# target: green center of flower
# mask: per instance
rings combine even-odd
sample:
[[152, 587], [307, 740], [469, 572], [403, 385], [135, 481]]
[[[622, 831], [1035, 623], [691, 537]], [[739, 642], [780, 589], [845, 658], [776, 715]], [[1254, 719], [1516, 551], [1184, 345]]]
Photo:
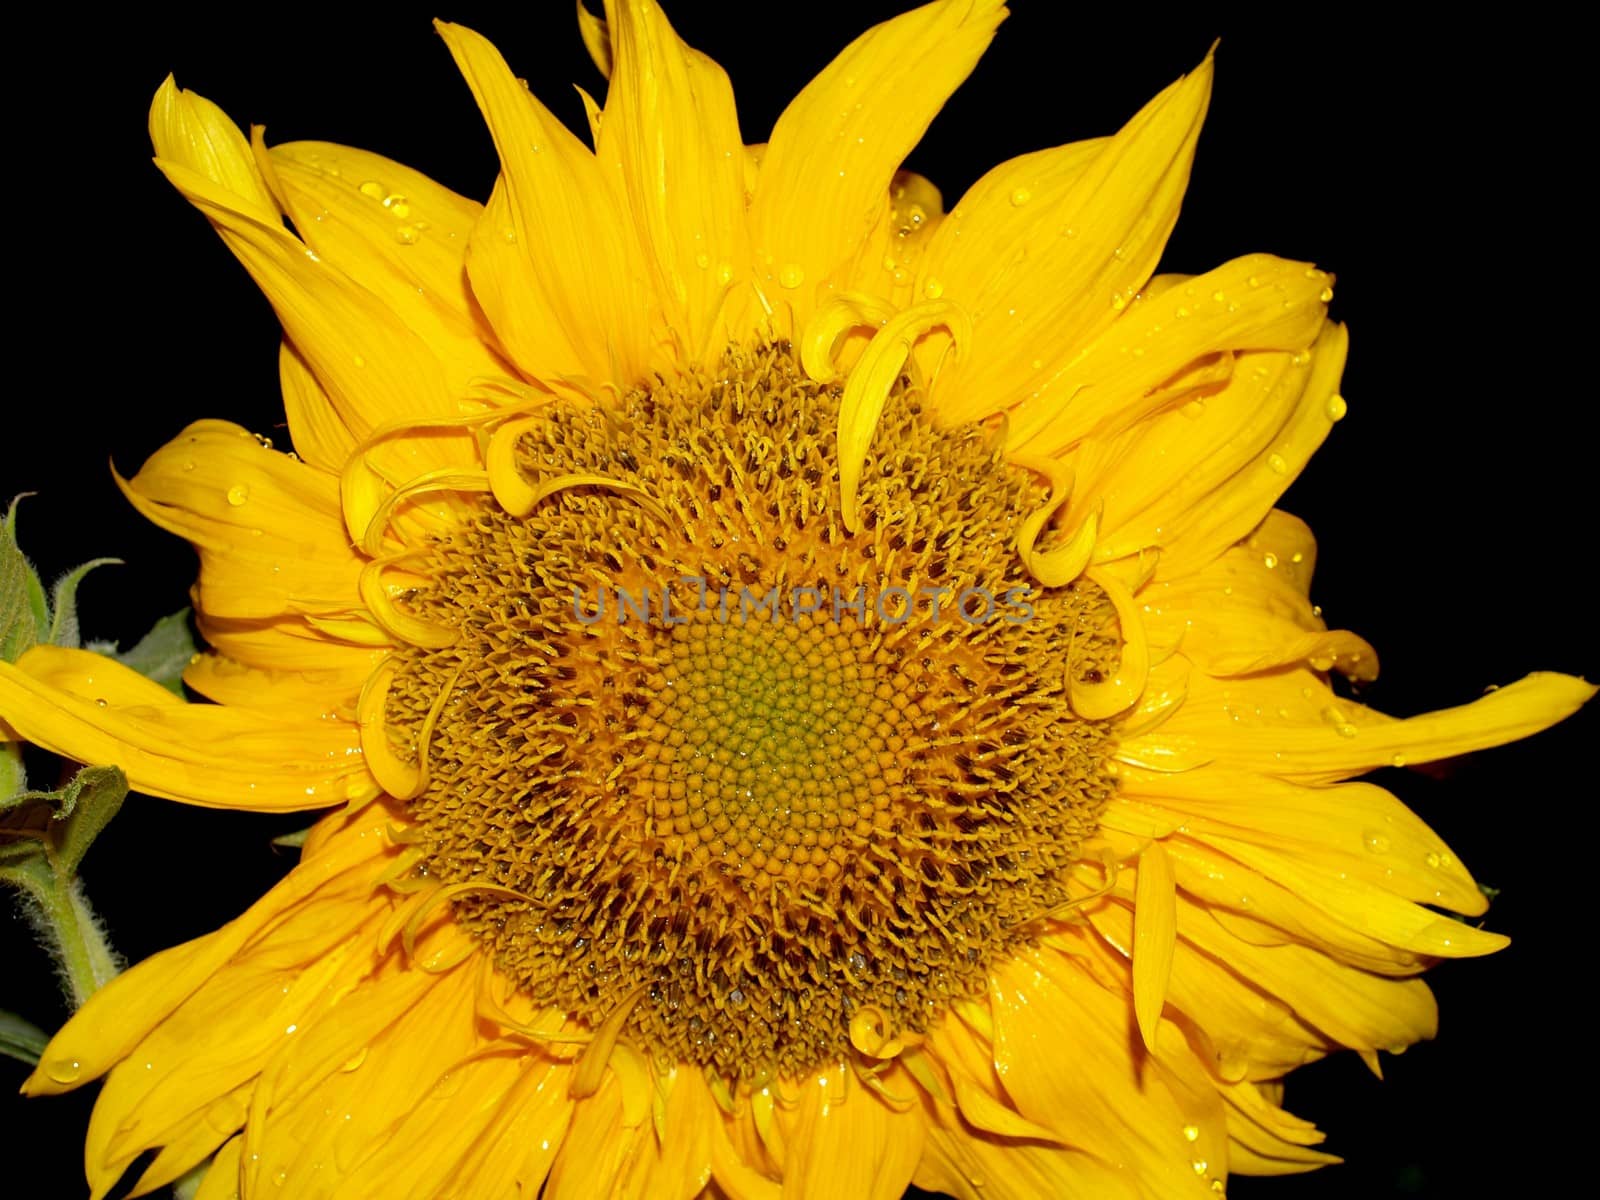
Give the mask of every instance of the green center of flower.
[[889, 789], [904, 780], [894, 757], [896, 703], [891, 685], [811, 613], [791, 622], [724, 623], [714, 610], [702, 613], [670, 638], [659, 697], [639, 724], [648, 765], [636, 790], [650, 805], [658, 833], [670, 858], [702, 853], [755, 886], [777, 879], [803, 886], [839, 876], [841, 847], [869, 842], [889, 804]]
[[1092, 584], [1040, 590], [1012, 549], [1018, 524], [1045, 499], [1034, 477], [1006, 465], [983, 429], [936, 429], [903, 381], [891, 396], [864, 471], [858, 532], [839, 521], [833, 447], [839, 393], [806, 380], [785, 346], [729, 353], [719, 369], [633, 392], [611, 409], [550, 405], [517, 442], [517, 466], [531, 489], [552, 478], [588, 481], [552, 491], [521, 518], [486, 500], [469, 526], [436, 542], [409, 611], [455, 635], [448, 647], [404, 650], [384, 714], [402, 759], [426, 746], [428, 787], [409, 802], [433, 878], [478, 886], [452, 899], [457, 918], [532, 997], [597, 1025], [626, 1008], [622, 1036], [662, 1062], [691, 1062], [745, 1084], [913, 1040], [954, 1000], [982, 992], [991, 961], [1027, 941], [1039, 920], [1067, 900], [1066, 875], [1110, 792], [1111, 723], [1079, 720], [1069, 705], [1069, 677], [1090, 682], [1116, 666], [1115, 610]]

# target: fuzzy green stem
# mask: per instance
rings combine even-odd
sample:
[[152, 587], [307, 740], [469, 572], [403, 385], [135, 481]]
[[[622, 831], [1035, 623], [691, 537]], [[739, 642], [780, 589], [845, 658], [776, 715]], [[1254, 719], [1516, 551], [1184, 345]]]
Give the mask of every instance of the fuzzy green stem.
[[32, 872], [28, 890], [34, 902], [32, 916], [37, 927], [46, 940], [63, 978], [71, 1005], [76, 1010], [96, 991], [119, 972], [118, 962], [106, 939], [103, 929], [76, 880], [63, 881], [52, 874]]

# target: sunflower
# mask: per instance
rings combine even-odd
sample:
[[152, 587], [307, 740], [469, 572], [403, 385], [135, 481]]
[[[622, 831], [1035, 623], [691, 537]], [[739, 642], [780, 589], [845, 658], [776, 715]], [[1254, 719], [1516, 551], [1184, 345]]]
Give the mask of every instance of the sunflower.
[[380, 156], [324, 143], [266, 144], [169, 79], [150, 112], [158, 166], [248, 268], [282, 320], [281, 376], [292, 454], [222, 420], [196, 422], [121, 485], [135, 507], [200, 550], [195, 616], [210, 648], [187, 669], [193, 704], [93, 653], [40, 646], [0, 670], [0, 712], [14, 734], [81, 761], [119, 764], [139, 789], [191, 804], [270, 811], [327, 809], [286, 879], [222, 930], [150, 958], [95, 995], [53, 1040], [26, 1090], [50, 1094], [107, 1076], [88, 1131], [87, 1175], [97, 1198], [150, 1150], [136, 1194], [212, 1160], [200, 1196], [898, 1196], [909, 1183], [961, 1197], [1221, 1195], [1229, 1173], [1292, 1173], [1328, 1162], [1315, 1128], [1279, 1107], [1286, 1073], [1339, 1048], [1375, 1058], [1431, 1035], [1436, 1014], [1421, 969], [1504, 944], [1472, 923], [1486, 899], [1437, 835], [1363, 773], [1512, 741], [1570, 715], [1593, 691], [1572, 677], [1536, 674], [1463, 707], [1398, 721], [1348, 698], [1378, 665], [1360, 637], [1326, 627], [1307, 597], [1316, 548], [1305, 525], [1272, 507], [1338, 419], [1346, 332], [1326, 317], [1333, 279], [1312, 265], [1253, 254], [1196, 277], [1153, 274], [1180, 204], [1211, 85], [1209, 57], [1110, 137], [1028, 154], [987, 173], [947, 214], [931, 183], [897, 169], [1005, 16], [983, 0], [936, 2], [867, 31], [799, 94], [761, 147], [743, 145], [726, 76], [679, 40], [654, 4], [621, 0], [579, 24], [610, 91], [588, 108], [592, 151], [534, 99], [487, 40], [459, 25], [437, 27], [485, 114], [503, 169], [484, 206]]

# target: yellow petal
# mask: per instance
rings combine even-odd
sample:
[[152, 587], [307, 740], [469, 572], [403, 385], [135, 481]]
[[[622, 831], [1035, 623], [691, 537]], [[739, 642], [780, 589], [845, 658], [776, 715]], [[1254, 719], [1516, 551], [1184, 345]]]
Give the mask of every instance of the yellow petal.
[[236, 1136], [224, 1144], [214, 1158], [194, 1196], [194, 1200], [239, 1200], [243, 1138]]
[[681, 41], [653, 0], [618, 0], [608, 23], [614, 50], [610, 83], [596, 153], [602, 161], [618, 163], [634, 227], [638, 229], [668, 326], [683, 340], [686, 359], [696, 363], [724, 350], [726, 339], [717, 322], [723, 299], [749, 258], [744, 211], [744, 155], [732, 90], [722, 68]]
[[476, 99], [493, 137], [503, 173], [470, 241], [467, 264], [475, 295], [511, 359], [530, 376], [548, 381], [577, 376], [628, 382], [642, 377], [651, 355], [649, 325], [651, 314], [638, 247], [607, 174], [593, 155], [514, 77], [501, 55], [484, 37], [463, 26], [440, 22], [436, 24]]
[[1033, 381], [1031, 393], [1009, 413], [1007, 444], [1009, 452], [1053, 456], [1087, 436], [1109, 437], [1171, 402], [1163, 385], [1197, 360], [1228, 351], [1302, 351], [1316, 339], [1325, 318], [1328, 275], [1305, 264], [1258, 254], [1236, 259], [1202, 276], [1140, 293], [1110, 325], [1044, 379]]
[[[1022, 400], [1107, 327], [1150, 277], [1176, 220], [1211, 91], [1212, 61], [1209, 55], [1199, 67], [1160, 93], [1115, 136], [1093, 146], [1093, 158], [1084, 163], [1085, 144], [1069, 145], [992, 170], [960, 201], [935, 235], [919, 272], [918, 292], [943, 294], [973, 313], [976, 357], [941, 379], [930, 395], [936, 408], [957, 422]], [[982, 395], [982, 403], [951, 398]]]
[[157, 95], [150, 115], [157, 165], [180, 192], [206, 216], [273, 305], [284, 327], [348, 427], [359, 432], [399, 416], [455, 411], [438, 358], [382, 300], [321, 259], [284, 228], [241, 135], [210, 138], [201, 148], [191, 135], [197, 123], [216, 131], [228, 120], [208, 100], [178, 89], [170, 78]]
[[481, 206], [454, 193], [416, 171], [379, 155], [331, 143], [295, 142], [267, 148], [257, 128], [254, 149], [263, 175], [309, 249], [379, 300], [439, 357], [449, 393], [460, 394], [475, 376], [507, 374], [508, 368], [487, 343], [493, 336], [476, 315], [466, 280], [465, 259], [469, 237], [482, 212]]
[[364, 664], [370, 664], [373, 645], [341, 637], [335, 631], [321, 629], [309, 619], [295, 617], [273, 621], [229, 620], [196, 614], [196, 623], [203, 640], [226, 657], [253, 667], [276, 671], [312, 671], [333, 670], [342, 675], [360, 673]]
[[[1198, 949], [1182, 935], [1176, 941], [1166, 1000], [1172, 1010], [1186, 1018], [1211, 1052], [1208, 1068], [1223, 1080], [1235, 1080], [1264, 1073], [1281, 1074], [1325, 1055], [1331, 1047], [1328, 1038], [1295, 1018], [1286, 1004], [1273, 997], [1270, 986], [1256, 987]], [[1116, 954], [1128, 959], [1133, 953], [1133, 912], [1131, 906], [1121, 899], [1095, 904], [1087, 911], [1094, 930]], [[1071, 935], [1073, 948], [1082, 953], [1082, 934]], [[1052, 946], [1068, 940], [1066, 931], [1051, 937]]]
[[1466, 705], [1400, 720], [1339, 697], [1317, 676], [1307, 671], [1259, 676], [1248, 683], [1249, 707], [1239, 704], [1234, 694], [1245, 690], [1238, 681], [1192, 678], [1188, 700], [1159, 730], [1123, 743], [1119, 751], [1136, 762], [1205, 757], [1221, 768], [1249, 771], [1307, 783], [1334, 782], [1385, 766], [1429, 762], [1519, 740], [1566, 719], [1591, 698], [1596, 689], [1582, 679], [1551, 672], [1534, 673]]
[[[525, 1104], [542, 1111], [544, 1128], [523, 1126], [542, 1135], [565, 1124], [565, 1115], [551, 1110], [568, 1107], [559, 1098], [561, 1078], [567, 1069], [527, 1053], [525, 1046], [505, 1044], [483, 1051], [456, 1066], [376, 1140], [340, 1182], [341, 1190], [348, 1196], [395, 1197], [458, 1194], [503, 1195], [507, 1192], [467, 1192], [461, 1180], [496, 1144], [495, 1135], [515, 1119], [512, 1107]], [[516, 1146], [519, 1158], [527, 1143]]]
[[1209, 767], [1174, 775], [1125, 768], [1119, 771], [1119, 796], [1128, 801], [1149, 800], [1169, 810], [1199, 838], [1224, 835], [1328, 866], [1410, 900], [1477, 916], [1487, 905], [1472, 877], [1437, 834], [1385, 789], [1363, 782], [1308, 786], [1254, 774]]
[[1327, 326], [1311, 350], [1298, 355], [1270, 351], [1238, 355], [1229, 383], [1198, 405], [1160, 414], [1110, 439], [1087, 438], [1063, 459], [1077, 473], [1073, 505], [1106, 504], [1096, 558], [1101, 561], [1133, 556], [1152, 546], [1162, 549], [1157, 578], [1175, 578], [1205, 565], [1257, 527], [1335, 423], [1327, 404], [1336, 392], [1348, 345], [1343, 326]]
[[76, 761], [120, 765], [135, 789], [201, 806], [262, 810], [312, 809], [377, 794], [362, 763], [356, 726], [340, 721], [273, 719], [262, 713], [215, 705], [187, 704], [162, 687], [101, 655], [53, 646], [36, 646], [14, 664], [0, 664], [0, 714], [29, 741]]
[[192, 170], [234, 196], [241, 208], [247, 208], [271, 222], [279, 215], [274, 201], [255, 165], [242, 132], [216, 105], [201, 96], [179, 89], [170, 73], [156, 93], [149, 115], [149, 133], [157, 155]]
[[868, 1200], [899, 1200], [910, 1182], [921, 1154], [924, 1137], [924, 1120], [920, 1113], [897, 1114], [867, 1089], [857, 1086], [844, 1096], [843, 1072], [822, 1072], [801, 1082], [796, 1125], [784, 1171], [783, 1200], [832, 1200], [845, 1194]]
[[972, 69], [1006, 11], [996, 0], [941, 0], [878, 25], [855, 40], [792, 101], [776, 123], [763, 158], [749, 217], [757, 284], [770, 306], [789, 305], [797, 333], [829, 289], [846, 286], [885, 215], [891, 179], [941, 106]]
[[196, 544], [202, 564], [195, 607], [213, 617], [260, 620], [295, 612], [343, 612], [359, 605], [357, 580], [364, 561], [349, 546], [342, 527], [337, 481], [326, 473], [261, 445], [249, 431], [225, 421], [200, 421], [155, 453], [123, 490], [133, 504], [152, 521]]
[[1066, 1197], [1099, 1200], [1139, 1200], [1143, 1196], [1134, 1177], [1082, 1151], [1029, 1142], [1007, 1142], [976, 1134], [971, 1130], [956, 1124], [930, 1126], [924, 1156], [915, 1176], [915, 1184], [926, 1191], [949, 1194], [961, 1200], [1041, 1200], [1045, 1197]]
[[1299, 550], [1262, 548], [1279, 543], [1253, 537], [1204, 567], [1176, 580], [1159, 580], [1139, 593], [1153, 640], [1180, 643], [1183, 656], [1213, 676], [1245, 675], [1307, 663], [1322, 671], [1336, 669], [1353, 678], [1367, 682], [1378, 675], [1378, 655], [1367, 642], [1349, 631], [1329, 631], [1308, 599], [1301, 576], [1309, 577], [1307, 564], [1292, 561]]
[[[245, 1134], [245, 1195], [280, 1193], [302, 1200], [328, 1200], [360, 1162], [390, 1148], [397, 1118], [424, 1104], [438, 1112], [432, 1093], [449, 1085], [446, 1075], [467, 1065], [483, 1047], [473, 1013], [479, 973], [459, 968], [436, 977], [416, 969], [372, 974], [321, 1014], [314, 1015], [265, 1066], [257, 1085]], [[345, 1008], [360, 999], [361, 1020], [346, 1020]], [[374, 1030], [370, 1020], [384, 1012], [388, 1019]], [[329, 1036], [313, 1040], [312, 1034], [330, 1025]], [[458, 1093], [459, 1104], [471, 1103]]]
[[1391, 978], [1353, 967], [1296, 940], [1268, 946], [1233, 935], [1202, 906], [1187, 900], [1184, 892], [1199, 892], [1189, 887], [1180, 863], [1179, 868], [1179, 936], [1203, 951], [1212, 960], [1287, 1007], [1306, 1024], [1330, 1040], [1332, 1044], [1358, 1050], [1397, 1049], [1434, 1036], [1438, 1019], [1437, 1006], [1428, 986], [1416, 978]]
[[285, 339], [280, 346], [280, 384], [291, 441], [302, 460], [337, 476], [358, 440], [341, 418], [338, 411], [301, 354]]
[[1230, 1141], [1230, 1162], [1237, 1170], [1252, 1174], [1284, 1174], [1299, 1173], [1343, 1161], [1337, 1157], [1311, 1148], [1323, 1141], [1323, 1136], [1312, 1123], [1294, 1117], [1266, 1099], [1254, 1084], [1242, 1081], [1222, 1090], [1228, 1104], [1227, 1119]]
[[[1139, 1062], [1129, 1041], [1134, 1018], [1127, 998], [1107, 991], [1072, 960], [1043, 950], [1025, 953], [994, 971], [991, 995], [995, 1028], [995, 1064], [1005, 1088], [1023, 1114], [1051, 1128], [1073, 1145], [1123, 1167], [1139, 1184], [1139, 1195], [1152, 1199], [1210, 1196], [1207, 1175], [1226, 1178], [1225, 1138], [1221, 1103], [1188, 1048], [1170, 1044], [1168, 1038], [1177, 1035], [1170, 1024], [1162, 1024], [1161, 1051]], [[1195, 1139], [1185, 1138], [1185, 1126], [1194, 1128]], [[1073, 1030], [1071, 1040], [1063, 1041], [1061, 1030]]]
[[198, 654], [184, 670], [183, 681], [198, 693], [220, 704], [253, 707], [271, 712], [294, 713], [320, 717], [337, 717], [351, 712], [361, 688], [384, 655], [383, 650], [366, 650], [348, 658], [337, 656], [325, 667], [311, 671], [283, 671], [254, 667], [209, 651]]
[[1136, 898], [1133, 956], [1133, 987], [1135, 1012], [1141, 1037], [1147, 1049], [1155, 1050], [1158, 1026], [1168, 987], [1176, 938], [1176, 889], [1171, 865], [1159, 841], [1151, 843], [1139, 857]]

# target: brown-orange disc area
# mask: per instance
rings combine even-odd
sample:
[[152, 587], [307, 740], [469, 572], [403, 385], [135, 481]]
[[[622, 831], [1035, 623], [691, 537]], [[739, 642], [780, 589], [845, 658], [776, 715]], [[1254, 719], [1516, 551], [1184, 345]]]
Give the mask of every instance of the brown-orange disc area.
[[1081, 721], [1068, 705], [1068, 679], [1095, 681], [1117, 664], [1115, 609], [1090, 583], [1043, 590], [1026, 575], [1013, 546], [1017, 525], [1046, 498], [1035, 476], [1007, 465], [984, 428], [938, 429], [905, 379], [890, 397], [865, 466], [859, 532], [840, 521], [835, 452], [840, 390], [809, 381], [784, 343], [729, 350], [717, 370], [654, 382], [605, 407], [551, 404], [517, 446], [517, 467], [531, 484], [568, 475], [603, 476], [626, 487], [564, 487], [517, 519], [486, 498], [459, 532], [437, 538], [404, 607], [457, 635], [445, 649], [403, 648], [385, 716], [399, 756], [416, 761], [427, 714], [448, 688], [426, 747], [428, 787], [410, 803], [433, 878], [510, 890], [457, 895], [455, 917], [532, 998], [597, 1025], [633, 999], [623, 1036], [660, 1061], [698, 1064], [732, 1081], [756, 1082], [850, 1056], [853, 1016], [893, 1036], [915, 1036], [952, 1001], [984, 990], [989, 964], [1031, 937], [1031, 924], [1066, 900], [1065, 877], [1109, 794], [1114, 722]]

